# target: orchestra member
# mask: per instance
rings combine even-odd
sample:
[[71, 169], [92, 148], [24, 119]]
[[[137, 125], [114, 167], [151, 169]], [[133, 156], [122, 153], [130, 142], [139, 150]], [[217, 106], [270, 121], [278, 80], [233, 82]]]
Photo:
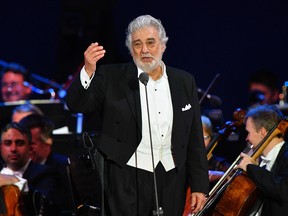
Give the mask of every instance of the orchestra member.
[[[283, 215], [287, 214], [288, 208], [288, 144], [284, 139], [284, 134], [280, 132], [280, 133], [272, 137], [272, 139], [262, 153], [260, 158], [260, 162], [253, 160], [248, 154], [241, 153], [242, 159], [237, 168], [240, 168], [247, 172], [248, 177], [250, 178], [261, 192], [260, 200], [262, 201], [256, 210], [254, 215], [258, 216]], [[267, 135], [271, 129], [281, 121], [284, 117], [280, 110], [273, 105], [261, 105], [254, 108], [250, 109], [246, 115], [246, 129], [248, 133], [247, 140], [253, 147], [255, 149]]]

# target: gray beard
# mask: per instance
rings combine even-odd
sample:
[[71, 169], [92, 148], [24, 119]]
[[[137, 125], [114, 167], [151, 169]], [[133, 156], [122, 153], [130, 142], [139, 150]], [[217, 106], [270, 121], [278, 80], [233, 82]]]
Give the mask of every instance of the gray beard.
[[139, 68], [145, 72], [147, 72], [147, 73], [154, 70], [155, 69], [160, 65], [161, 65], [161, 59], [157, 60], [159, 61], [154, 60], [153, 62], [148, 64], [144, 64], [134, 59], [134, 62], [138, 68]]

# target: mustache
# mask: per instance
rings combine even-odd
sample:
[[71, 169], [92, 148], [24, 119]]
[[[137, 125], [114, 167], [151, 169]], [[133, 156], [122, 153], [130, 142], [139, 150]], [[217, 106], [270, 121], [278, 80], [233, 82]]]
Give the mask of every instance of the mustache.
[[147, 58], [147, 57], [155, 59], [153, 58], [155, 57], [149, 54], [144, 54], [140, 56], [142, 57], [140, 58]]
[[19, 154], [17, 153], [11, 153], [7, 156], [10, 157], [15, 157], [15, 156], [19, 157]]

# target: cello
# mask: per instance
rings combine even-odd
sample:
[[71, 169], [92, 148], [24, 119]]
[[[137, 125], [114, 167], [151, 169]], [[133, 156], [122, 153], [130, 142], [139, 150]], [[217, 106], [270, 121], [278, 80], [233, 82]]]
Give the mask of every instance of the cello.
[[[203, 209], [199, 212], [194, 215], [197, 216], [203, 216], [201, 215], [210, 216], [244, 216], [248, 214], [250, 209], [256, 202], [260, 194], [260, 192], [256, 186], [243, 170], [239, 169], [234, 169], [241, 161], [240, 154], [235, 161], [230, 167], [224, 175], [215, 186], [209, 193], [209, 197]], [[288, 119], [286, 116], [282, 121], [274, 126], [268, 133], [255, 149], [251, 156], [255, 160], [259, 158], [264, 150], [275, 136], [282, 133], [283, 135], [286, 131], [288, 126]]]
[[21, 193], [18, 187], [14, 185], [5, 185], [0, 188], [1, 193], [0, 191], [1, 209], [0, 216], [23, 216], [23, 204], [21, 200]]
[[[207, 159], [208, 161], [212, 160], [213, 155], [213, 151], [220, 142], [220, 141], [225, 139], [230, 136], [230, 134], [234, 131], [235, 131], [243, 124], [246, 112], [242, 109], [238, 108], [233, 113], [233, 119], [236, 121], [227, 121], [224, 126], [221, 127], [221, 128], [213, 138], [208, 145], [206, 149], [207, 153]], [[185, 207], [184, 211], [183, 216], [186, 216], [190, 214], [191, 210], [191, 190], [189, 186], [186, 193], [186, 198]], [[227, 169], [223, 170], [224, 171]]]

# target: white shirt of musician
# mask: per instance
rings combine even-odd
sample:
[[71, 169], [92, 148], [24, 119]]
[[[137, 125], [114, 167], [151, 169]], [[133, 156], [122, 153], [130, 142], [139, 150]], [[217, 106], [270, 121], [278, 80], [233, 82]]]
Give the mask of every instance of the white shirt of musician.
[[[272, 168], [275, 162], [279, 152], [281, 149], [284, 143], [284, 141], [278, 144], [268, 153], [266, 157], [262, 156], [261, 157], [261, 162], [259, 166], [261, 167], [266, 166], [265, 169], [271, 171]], [[260, 216], [262, 211], [263, 205], [264, 204], [262, 204], [259, 209], [255, 216]]]
[[0, 172], [2, 174], [9, 175], [13, 175], [19, 179], [19, 181], [15, 183], [13, 184], [18, 187], [20, 191], [24, 192], [28, 192], [29, 188], [28, 189], [28, 184], [26, 179], [22, 178], [23, 176], [24, 171], [26, 170], [30, 161], [30, 159], [27, 164], [20, 170], [16, 171], [14, 171], [7, 167], [4, 167]]

